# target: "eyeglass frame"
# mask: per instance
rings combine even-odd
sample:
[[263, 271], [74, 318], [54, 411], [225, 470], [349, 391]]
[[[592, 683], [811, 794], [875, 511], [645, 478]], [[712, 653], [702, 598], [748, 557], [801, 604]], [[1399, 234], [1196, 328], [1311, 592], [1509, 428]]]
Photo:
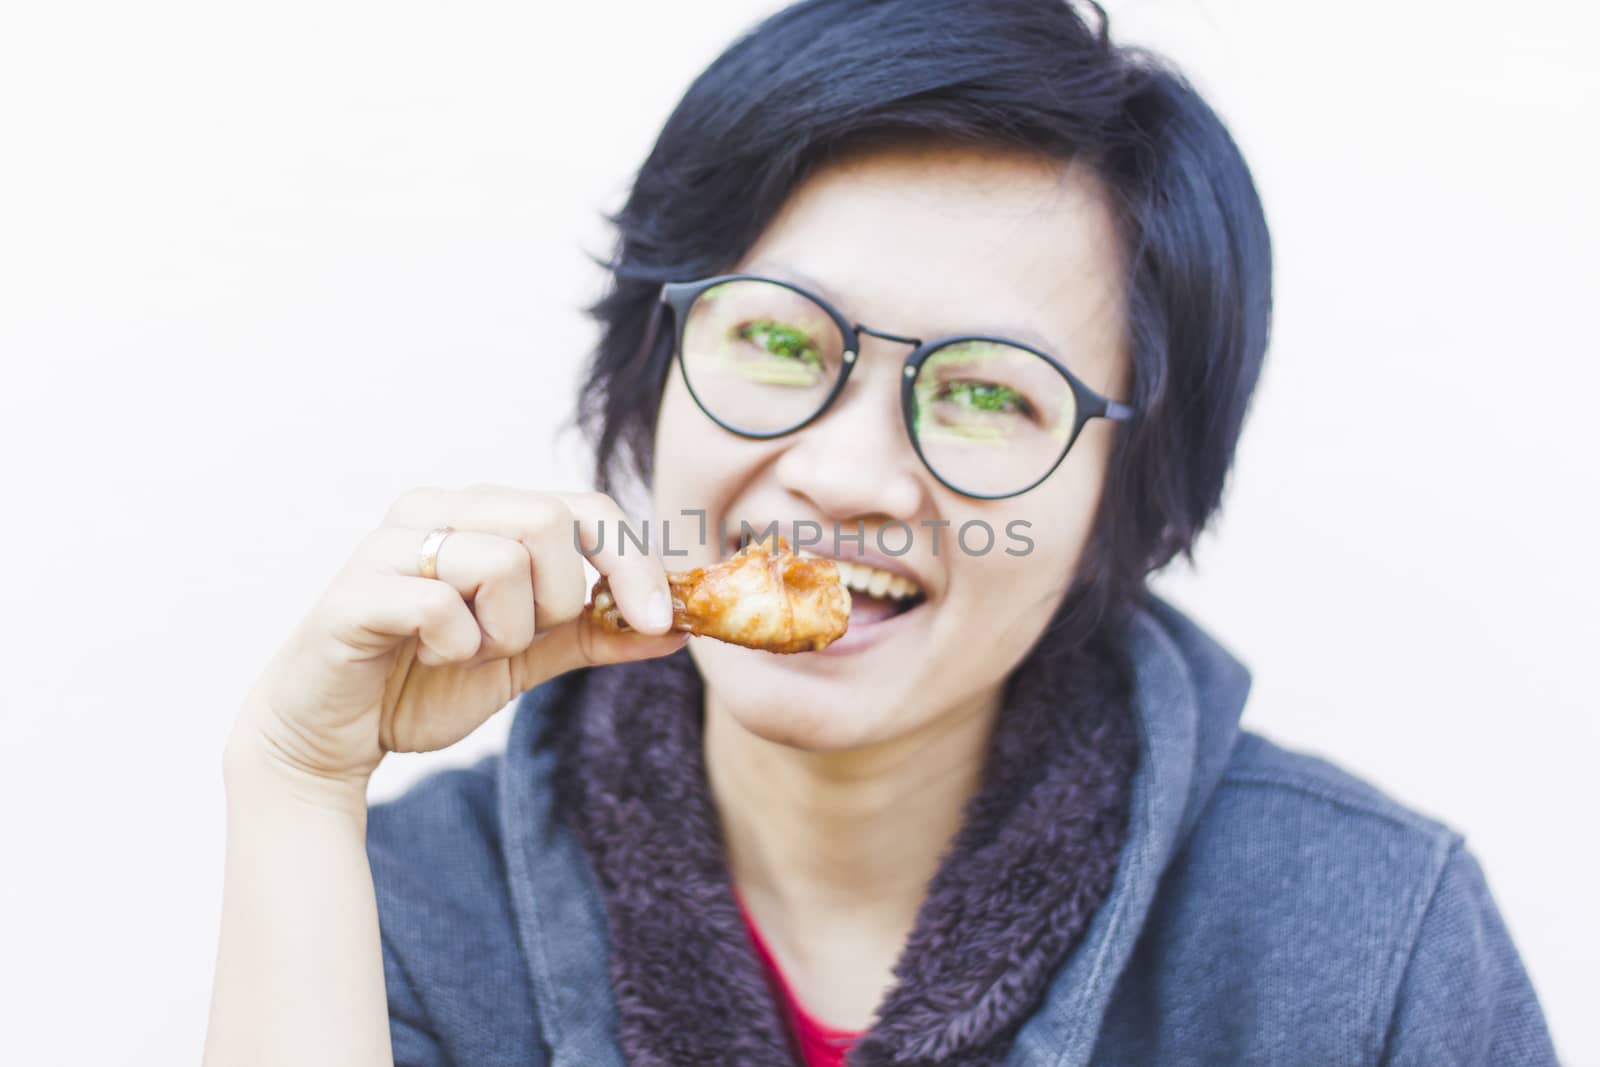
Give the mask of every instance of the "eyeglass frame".
[[[805, 428], [826, 413], [845, 386], [859, 355], [861, 334], [914, 346], [904, 361], [901, 377], [901, 406], [907, 436], [924, 467], [943, 486], [967, 498], [987, 500], [1007, 499], [1031, 491], [1050, 477], [1066, 457], [1087, 422], [1094, 417], [1125, 423], [1137, 415], [1135, 407], [1112, 400], [1088, 386], [1052, 355], [1032, 345], [1004, 337], [979, 334], [955, 334], [928, 340], [881, 331], [861, 323], [852, 324], [831, 302], [796, 283], [759, 274], [731, 273], [685, 281], [661, 283], [658, 301], [674, 313], [674, 350], [685, 386], [699, 409], [719, 427], [744, 438], [765, 440], [786, 436]], [[950, 483], [929, 461], [914, 430], [915, 406], [914, 386], [923, 363], [936, 351], [955, 344], [975, 341], [997, 343], [1025, 350], [1041, 358], [1066, 380], [1075, 397], [1075, 423], [1058, 457], [1042, 475], [1019, 490], [992, 494], [976, 493]], [[707, 408], [696, 392], [683, 356], [688, 314], [695, 301], [708, 290], [722, 284], [740, 280], [758, 281], [786, 288], [813, 302], [831, 318], [843, 338], [842, 368], [830, 392], [811, 415], [787, 428], [769, 432], [751, 431], [728, 424]]]

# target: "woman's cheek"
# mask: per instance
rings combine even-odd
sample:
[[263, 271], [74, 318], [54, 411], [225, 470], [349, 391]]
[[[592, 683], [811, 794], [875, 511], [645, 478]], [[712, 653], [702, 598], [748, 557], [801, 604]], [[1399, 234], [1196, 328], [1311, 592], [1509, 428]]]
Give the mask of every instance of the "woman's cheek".
[[661, 518], [692, 523], [692, 518], [679, 515], [683, 510], [712, 512], [725, 504], [738, 464], [741, 442], [721, 431], [697, 410], [678, 377], [670, 378], [663, 397], [655, 435], [653, 465], [656, 509]]
[[1032, 642], [1057, 608], [1073, 576], [1087, 536], [1088, 524], [1069, 503], [1057, 501], [1054, 506], [1020, 512], [1013, 508], [984, 518], [995, 530], [994, 546], [984, 556], [966, 561], [973, 564], [972, 584], [980, 594], [985, 618], [1014, 620], [1021, 639]]

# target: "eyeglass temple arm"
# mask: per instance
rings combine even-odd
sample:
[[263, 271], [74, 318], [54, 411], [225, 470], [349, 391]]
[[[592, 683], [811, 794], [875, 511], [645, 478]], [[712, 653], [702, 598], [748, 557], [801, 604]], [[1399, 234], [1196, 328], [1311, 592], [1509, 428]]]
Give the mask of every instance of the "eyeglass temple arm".
[[1107, 399], [1102, 417], [1116, 421], [1127, 421], [1132, 419], [1136, 413], [1134, 408], [1116, 401]]

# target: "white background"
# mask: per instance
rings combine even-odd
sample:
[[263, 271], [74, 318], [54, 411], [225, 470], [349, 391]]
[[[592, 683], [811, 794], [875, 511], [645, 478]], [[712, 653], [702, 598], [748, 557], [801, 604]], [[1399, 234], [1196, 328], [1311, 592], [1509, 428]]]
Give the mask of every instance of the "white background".
[[[4, 877], [0, 882], [0, 977], [8, 1063], [194, 1063], [201, 1047], [220, 900], [223, 824], [218, 752], [240, 696], [271, 651], [394, 495], [415, 484], [581, 485], [580, 450], [555, 444], [592, 331], [580, 310], [602, 279], [583, 253], [610, 249], [599, 211], [615, 207], [665, 115], [694, 74], [768, 5], [738, 2], [561, 4], [54, 2], [9, 5], [0, 20], [0, 494]], [[1526, 959], [1566, 1060], [1600, 1063], [1600, 921], [1596, 912], [1596, 464], [1595, 74], [1581, 5], [1135, 0], [1111, 5], [1120, 35], [1176, 56], [1228, 120], [1254, 166], [1274, 229], [1279, 268], [1275, 340], [1221, 523], [1203, 545], [1198, 572], [1165, 575], [1158, 586], [1246, 660], [1256, 678], [1246, 722], [1283, 742], [1323, 754], [1468, 834]], [[387, 764], [376, 788], [388, 796], [423, 770], [497, 745], [504, 715], [452, 752]]]

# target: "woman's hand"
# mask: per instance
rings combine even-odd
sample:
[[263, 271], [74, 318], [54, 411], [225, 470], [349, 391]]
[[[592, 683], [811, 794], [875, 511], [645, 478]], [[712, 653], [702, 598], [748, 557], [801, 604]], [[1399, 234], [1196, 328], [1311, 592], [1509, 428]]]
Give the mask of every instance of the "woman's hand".
[[[592, 556], [636, 634], [603, 634], [584, 611], [587, 583], [573, 528], [576, 520], [585, 547], [600, 543], [600, 522], [625, 519], [613, 501], [600, 494], [563, 494], [477, 486], [464, 490], [419, 489], [406, 493], [359, 546], [252, 685], [227, 748], [228, 844], [221, 933], [206, 1050], [207, 1065], [293, 1064], [386, 1065], [393, 1063], [378, 912], [366, 847], [366, 781], [386, 751], [437, 749], [461, 738], [523, 691], [567, 670], [590, 664], [663, 655], [681, 646], [686, 636], [671, 632], [665, 573], [658, 561], [644, 554], [620, 555], [622, 540]], [[435, 579], [420, 576], [420, 550], [429, 530], [454, 527], [437, 551]]]
[[[620, 554], [622, 511], [604, 494], [539, 492], [481, 485], [462, 490], [420, 488], [405, 493], [359, 546], [252, 686], [229, 743], [229, 764], [267, 765], [361, 787], [387, 751], [428, 751], [452, 745], [521, 693], [556, 675], [585, 665], [665, 655], [682, 645], [687, 635], [669, 632], [671, 617], [665, 571], [652, 555]], [[604, 633], [584, 612], [588, 585], [573, 533], [576, 521], [586, 548], [599, 544], [602, 520], [612, 535], [590, 562], [608, 578], [618, 605], [636, 633]], [[421, 578], [419, 551], [428, 530], [447, 525], [455, 528], [436, 553], [436, 578]]]

